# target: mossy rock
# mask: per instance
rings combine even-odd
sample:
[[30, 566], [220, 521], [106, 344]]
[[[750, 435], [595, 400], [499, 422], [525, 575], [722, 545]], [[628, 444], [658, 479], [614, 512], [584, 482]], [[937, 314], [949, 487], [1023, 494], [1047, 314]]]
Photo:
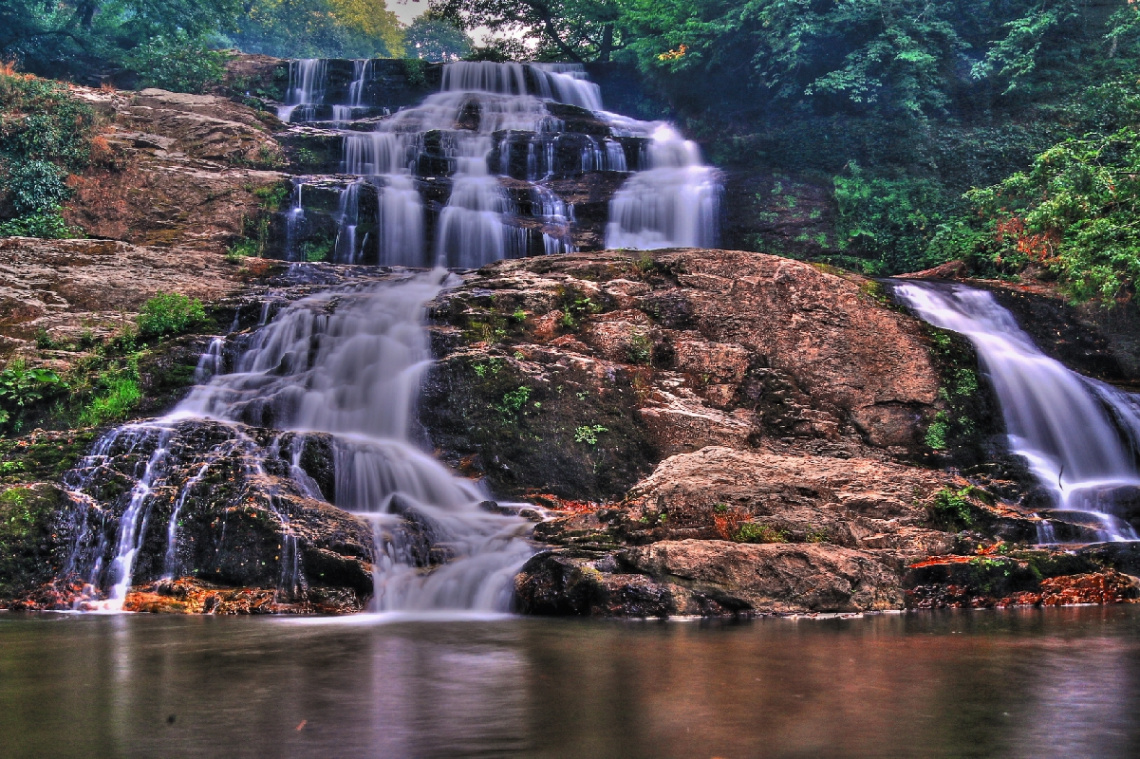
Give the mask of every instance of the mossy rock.
[[56, 577], [66, 557], [67, 547], [58, 526], [58, 517], [67, 500], [63, 492], [56, 486], [46, 483], [36, 483], [29, 485], [19, 485], [0, 491], [0, 606]]

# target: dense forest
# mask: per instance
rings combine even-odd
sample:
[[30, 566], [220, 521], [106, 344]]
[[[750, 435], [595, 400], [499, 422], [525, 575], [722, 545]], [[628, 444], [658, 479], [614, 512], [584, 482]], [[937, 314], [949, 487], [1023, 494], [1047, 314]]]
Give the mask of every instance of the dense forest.
[[[709, 158], [728, 173], [728, 205], [757, 223], [726, 231], [726, 245], [807, 258], [878, 275], [912, 271], [961, 258], [979, 275], [1057, 279], [1075, 299], [1127, 300], [1140, 273], [1140, 232], [1136, 228], [1140, 38], [1140, 10], [1124, 0], [844, 0], [435, 0], [407, 27], [379, 0], [13, 0], [0, 7], [0, 55], [18, 70], [83, 83], [206, 91], [221, 81], [232, 50], [284, 57], [415, 57], [436, 60], [470, 59], [572, 61], [637, 73], [637, 115], [673, 118], [704, 145]], [[67, 176], [98, 157], [84, 140], [92, 118], [51, 84], [6, 75], [0, 82], [0, 158], [7, 172], [0, 232], [55, 236], [73, 234], [52, 211], [68, 199]], [[795, 234], [765, 232], [781, 219], [803, 220]], [[814, 190], [827, 196], [824, 206], [802, 205]]]

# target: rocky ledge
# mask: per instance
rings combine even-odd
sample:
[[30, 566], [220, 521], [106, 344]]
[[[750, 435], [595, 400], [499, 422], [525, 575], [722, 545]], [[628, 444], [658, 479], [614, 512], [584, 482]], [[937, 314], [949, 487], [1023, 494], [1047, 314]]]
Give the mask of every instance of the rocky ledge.
[[[473, 476], [484, 476], [503, 495], [530, 498], [565, 515], [537, 526], [536, 539], [547, 544], [516, 577], [519, 610], [528, 613], [614, 616], [739, 615], [868, 611], [919, 607], [1131, 600], [1137, 587], [1119, 558], [1091, 553], [1069, 562], [1065, 552], [1033, 549], [1039, 520], [1016, 502], [1025, 489], [993, 475], [965, 478], [945, 471], [924, 441], [929, 423], [952, 404], [944, 385], [962, 363], [947, 367], [929, 328], [892, 306], [873, 281], [782, 258], [734, 251], [682, 250], [658, 252], [607, 252], [501, 262], [484, 268], [432, 304], [434, 345], [439, 359], [426, 382], [421, 413], [430, 439], [444, 458]], [[994, 583], [1008, 571], [1019, 583]], [[973, 408], [989, 408], [981, 396]]]

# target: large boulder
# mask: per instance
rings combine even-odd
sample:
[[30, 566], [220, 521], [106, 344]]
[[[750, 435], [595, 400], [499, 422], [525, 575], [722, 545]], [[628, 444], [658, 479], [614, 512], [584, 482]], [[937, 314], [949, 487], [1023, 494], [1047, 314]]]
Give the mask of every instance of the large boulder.
[[744, 449], [792, 450], [845, 458], [918, 455], [926, 425], [939, 407], [939, 374], [929, 355], [922, 326], [915, 320], [883, 305], [863, 278], [838, 276], [795, 261], [740, 251], [681, 250], [646, 253], [615, 252], [507, 261], [486, 267], [432, 305], [434, 339], [440, 361], [430, 372], [423, 397], [423, 419], [432, 440], [453, 462], [465, 461], [488, 476], [501, 493], [520, 494], [536, 489], [571, 498], [619, 498], [662, 457], [715, 445]]
[[65, 209], [65, 219], [91, 235], [144, 245], [224, 251], [233, 239], [244, 234], [247, 221], [258, 217], [274, 187], [286, 178], [276, 170], [285, 167], [285, 155], [271, 133], [281, 124], [271, 115], [218, 96], [185, 94], [149, 89], [134, 93], [75, 88], [75, 95], [97, 109], [104, 117], [95, 151], [100, 158], [91, 168], [71, 180], [76, 193]]

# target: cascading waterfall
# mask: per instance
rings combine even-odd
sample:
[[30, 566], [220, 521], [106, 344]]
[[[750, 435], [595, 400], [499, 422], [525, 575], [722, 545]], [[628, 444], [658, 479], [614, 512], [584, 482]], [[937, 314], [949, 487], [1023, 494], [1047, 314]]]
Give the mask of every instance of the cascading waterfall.
[[[196, 387], [172, 414], [172, 418], [206, 418], [305, 432], [331, 433], [334, 439], [336, 480], [331, 500], [341, 508], [366, 516], [377, 526], [376, 610], [447, 609], [503, 610], [510, 596], [509, 580], [532, 551], [518, 535], [526, 530], [523, 520], [482, 510], [479, 505], [491, 497], [481, 486], [458, 477], [413, 442], [414, 410], [422, 373], [430, 365], [430, 351], [422, 317], [425, 304], [440, 291], [443, 274], [436, 270], [399, 283], [384, 282], [317, 293], [285, 308], [268, 326], [259, 331], [230, 374], [217, 375], [211, 383]], [[444, 551], [450, 560], [425, 577], [422, 569], [432, 564], [431, 550]]]
[[315, 106], [323, 103], [325, 90], [327, 86], [327, 61], [323, 59], [303, 59], [290, 62], [289, 81], [285, 104], [278, 108], [278, 118], [287, 123], [295, 118], [299, 121], [311, 121], [315, 116]]
[[[439, 269], [398, 280], [332, 285], [272, 312], [275, 301], [267, 297], [257, 331], [240, 340], [236, 358], [218, 337], [201, 357], [190, 395], [164, 418], [125, 426], [105, 435], [65, 481], [74, 499], [88, 504], [65, 575], [85, 581], [84, 605], [120, 611], [143, 555], [150, 577], [178, 578], [184, 573], [180, 517], [210, 485], [216, 463], [243, 468], [245, 481], [273, 484], [286, 460], [289, 481], [307, 498], [321, 498], [365, 518], [373, 525], [376, 545], [374, 607], [378, 610], [504, 610], [510, 599], [510, 579], [531, 553], [525, 520], [484, 506], [490, 495], [479, 485], [456, 476], [416, 444], [414, 410], [422, 373], [431, 361], [423, 309], [442, 287], [445, 273]], [[356, 179], [343, 185], [338, 177], [297, 182], [285, 220], [285, 255], [292, 261], [314, 252], [305, 239], [307, 187], [319, 193], [341, 186], [332, 259], [339, 264], [360, 264], [366, 250], [376, 250], [375, 262], [386, 266], [471, 268], [533, 251], [556, 253], [574, 250], [575, 211], [545, 181], [587, 171], [634, 173], [612, 203], [615, 214], [607, 234], [624, 246], [696, 245], [714, 240], [719, 186], [713, 169], [700, 165], [699, 151], [664, 124], [635, 121], [602, 111], [600, 92], [578, 65], [459, 63], [444, 67], [441, 91], [378, 122], [372, 132], [343, 128], [359, 115], [371, 63], [355, 61], [346, 103], [331, 104], [327, 61], [292, 61], [288, 94], [279, 116], [293, 123], [331, 117], [343, 145], [342, 170]], [[290, 599], [302, 596], [308, 584], [299, 562], [298, 537], [269, 491], [268, 507], [281, 528], [278, 590]], [[115, 526], [93, 523], [109, 514], [99, 506], [101, 476], [119, 477], [117, 466], [133, 466], [132, 487]], [[316, 437], [331, 447], [334, 481], [317, 483], [301, 464], [305, 440]], [[430, 242], [424, 190], [433, 181], [438, 212]], [[144, 540], [157, 513], [168, 519], [158, 549]], [[190, 471], [179, 470], [179, 456], [198, 444]], [[200, 443], [182, 437], [197, 428], [206, 429]], [[161, 492], [166, 499], [163, 513], [154, 507]], [[293, 272], [322, 272], [299, 263]], [[577, 131], [569, 130], [565, 119], [578, 119]], [[521, 171], [511, 155], [525, 155]], [[375, 212], [363, 202], [375, 197]]]
[[[536, 252], [573, 251], [574, 208], [562, 203], [563, 214], [545, 213], [533, 223], [520, 222], [519, 198], [507, 192], [504, 182], [508, 177], [527, 182], [535, 195], [553, 195], [544, 183], [573, 173], [614, 172], [630, 175], [610, 203], [610, 221], [605, 230], [606, 247], [649, 248], [716, 245], [721, 188], [717, 171], [701, 162], [700, 150], [665, 122], [644, 122], [603, 111], [599, 87], [588, 80], [581, 65], [462, 62], [443, 66], [441, 90], [377, 123], [370, 132], [343, 128], [358, 109], [369, 70], [368, 62], [356, 62], [347, 105], [335, 106], [332, 125], [340, 132], [343, 146], [342, 171], [371, 184], [376, 190], [378, 231], [371, 247], [354, 230], [363, 213], [351, 207], [367, 196], [351, 184], [342, 190], [341, 230], [334, 260], [357, 263], [374, 260], [383, 265], [437, 265], [467, 268]], [[425, 223], [426, 205], [421, 197], [423, 181], [445, 181], [450, 189], [436, 224]], [[588, 129], [570, 130], [560, 114], [566, 108], [570, 118], [591, 118], [612, 136], [599, 136]], [[295, 78], [317, 80], [317, 69], [297, 66]], [[430, 226], [433, 235], [430, 244], [410, 242], [423, 239]], [[639, 146], [630, 153], [621, 138]]]
[[658, 124], [653, 131], [648, 150], [647, 169], [632, 176], [615, 195], [610, 206], [610, 221], [606, 230], [606, 248], [652, 249], [674, 247], [715, 247], [717, 240], [721, 188], [714, 169], [702, 163], [699, 149], [695, 143], [685, 140], [668, 124]]
[[[963, 286], [911, 282], [894, 284], [895, 295], [924, 320], [936, 326], [962, 334], [972, 342], [1000, 404], [1012, 452], [1025, 458], [1038, 483], [1049, 493], [1056, 508], [1048, 513], [1059, 518], [1074, 517], [1077, 522], [1087, 522], [1090, 515], [1098, 540], [1140, 540], [1133, 528], [1113, 513], [1117, 494], [1140, 488], [1140, 475], [1134, 454], [1140, 437], [1140, 406], [1135, 398], [1103, 383], [1081, 376], [1041, 352], [1009, 312], [998, 304], [991, 293]], [[1049, 534], [1042, 534], [1042, 542], [1049, 542]]]
[[[169, 442], [183, 423], [213, 421], [232, 425], [236, 434], [206, 454], [207, 461], [181, 485], [166, 528], [163, 577], [174, 578], [178, 571], [179, 513], [218, 459], [238, 448], [249, 463], [247, 477], [264, 475], [263, 461], [290, 458], [292, 479], [311, 497], [324, 499], [373, 523], [376, 541], [374, 610], [381, 611], [423, 611], [438, 610], [505, 611], [509, 606], [512, 577], [534, 550], [524, 538], [530, 525], [521, 518], [481, 508], [491, 495], [479, 484], [458, 477], [414, 443], [414, 410], [423, 371], [430, 365], [430, 350], [423, 320], [425, 304], [440, 291], [446, 273], [438, 270], [403, 279], [330, 288], [288, 305], [252, 336], [229, 372], [213, 373], [166, 417], [117, 429], [104, 437], [65, 483], [78, 498], [88, 498], [90, 478], [115, 448], [153, 450], [136, 472], [137, 479], [110, 546], [107, 539], [92, 547], [81, 538], [69, 569], [87, 579], [86, 606], [121, 611], [153, 509], [152, 492], [170, 485], [168, 476], [174, 462]], [[335, 477], [331, 492], [324, 494], [300, 465], [301, 446], [307, 435], [326, 434], [331, 440]], [[290, 596], [303, 587], [295, 535], [284, 540], [280, 589]], [[268, 448], [243, 432], [251, 427], [281, 431]], [[280, 438], [289, 432], [293, 448], [282, 456]], [[278, 511], [288, 537], [288, 520]], [[204, 356], [202, 366], [216, 364]]]

